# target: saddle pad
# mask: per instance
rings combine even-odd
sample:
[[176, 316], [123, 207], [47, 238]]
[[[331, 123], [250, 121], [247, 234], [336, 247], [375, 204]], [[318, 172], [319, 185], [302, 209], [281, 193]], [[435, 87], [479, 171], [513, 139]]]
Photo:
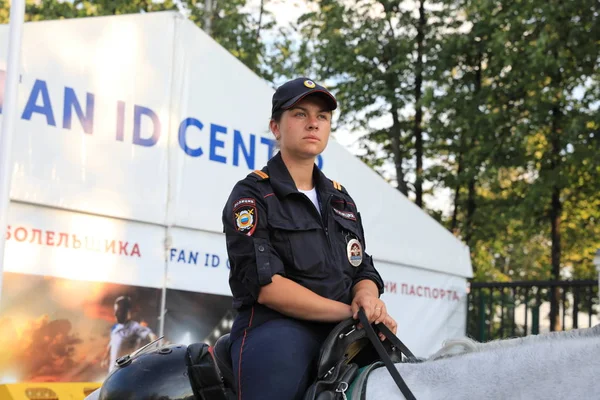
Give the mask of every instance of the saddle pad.
[[374, 370], [381, 367], [386, 365], [384, 363], [379, 361], [363, 367], [359, 369], [357, 376], [351, 384], [346, 394], [347, 398], [350, 400], [366, 400], [366, 385], [369, 374]]

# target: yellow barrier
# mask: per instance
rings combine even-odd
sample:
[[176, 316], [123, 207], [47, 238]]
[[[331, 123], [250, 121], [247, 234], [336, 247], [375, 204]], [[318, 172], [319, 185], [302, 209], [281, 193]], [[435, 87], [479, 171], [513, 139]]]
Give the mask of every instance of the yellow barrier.
[[101, 383], [91, 382], [65, 383], [47, 383], [42, 382], [38, 383], [26, 383], [6, 384], [0, 385], [0, 400], [82, 400], [92, 392], [101, 386]]

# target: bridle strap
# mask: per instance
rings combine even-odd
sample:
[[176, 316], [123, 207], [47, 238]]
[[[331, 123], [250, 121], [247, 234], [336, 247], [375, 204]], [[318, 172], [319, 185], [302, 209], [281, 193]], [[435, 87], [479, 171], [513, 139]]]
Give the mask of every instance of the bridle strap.
[[[368, 321], [363, 308], [360, 308], [358, 313], [359, 319], [368, 337], [378, 354], [381, 360], [385, 365], [396, 384], [406, 399], [407, 400], [417, 400], [408, 387], [398, 371], [395, 367], [390, 357], [383, 346], [373, 327]], [[377, 326], [382, 333], [407, 356], [414, 358], [414, 355], [410, 351], [386, 326]]]
[[377, 330], [384, 334], [385, 337], [395, 346], [410, 360], [416, 361], [418, 359], [414, 355], [402, 341], [394, 334], [390, 330], [387, 326], [381, 323], [376, 326]]

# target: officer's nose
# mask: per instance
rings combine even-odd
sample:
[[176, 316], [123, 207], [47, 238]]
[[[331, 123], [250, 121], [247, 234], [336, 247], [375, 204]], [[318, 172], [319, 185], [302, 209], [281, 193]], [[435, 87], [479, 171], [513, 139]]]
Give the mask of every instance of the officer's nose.
[[309, 130], [314, 130], [318, 129], [318, 121], [316, 116], [311, 116], [310, 118], [309, 116], [308, 124], [307, 126]]

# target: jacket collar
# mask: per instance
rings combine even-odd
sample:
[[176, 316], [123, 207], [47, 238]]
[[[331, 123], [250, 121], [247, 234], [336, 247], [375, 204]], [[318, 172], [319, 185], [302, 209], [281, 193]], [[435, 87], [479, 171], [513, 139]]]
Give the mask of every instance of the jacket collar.
[[[267, 164], [268, 173], [271, 185], [275, 194], [279, 197], [285, 197], [292, 193], [299, 193], [295, 184], [285, 164], [282, 159], [280, 151], [275, 156], [270, 159]], [[322, 194], [336, 193], [332, 183], [315, 164], [313, 171], [313, 180], [319, 193]]]

